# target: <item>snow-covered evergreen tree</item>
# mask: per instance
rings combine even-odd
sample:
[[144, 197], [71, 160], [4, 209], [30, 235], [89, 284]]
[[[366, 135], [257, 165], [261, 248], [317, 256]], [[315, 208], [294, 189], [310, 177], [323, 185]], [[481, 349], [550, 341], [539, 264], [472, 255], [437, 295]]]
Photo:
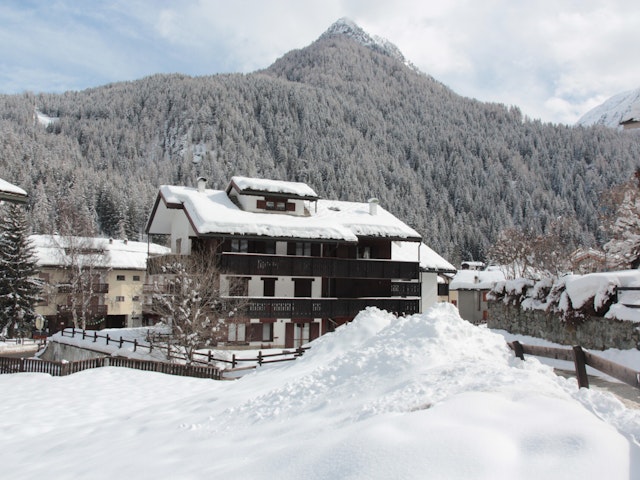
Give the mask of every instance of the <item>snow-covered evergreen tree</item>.
[[10, 337], [25, 337], [30, 333], [35, 321], [36, 315], [34, 308], [39, 299], [41, 288], [41, 282], [37, 277], [38, 269], [33, 247], [29, 241], [27, 233], [27, 221], [24, 211], [21, 206], [11, 205], [4, 210], [0, 225], [0, 332]]

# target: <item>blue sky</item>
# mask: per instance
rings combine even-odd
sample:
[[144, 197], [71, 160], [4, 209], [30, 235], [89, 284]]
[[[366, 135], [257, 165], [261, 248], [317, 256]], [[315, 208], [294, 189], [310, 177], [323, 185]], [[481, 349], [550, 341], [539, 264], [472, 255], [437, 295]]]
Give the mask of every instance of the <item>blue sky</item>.
[[0, 0], [0, 93], [49, 92], [80, 90], [113, 82], [138, 79], [155, 73], [180, 73], [196, 75], [237, 72], [248, 73], [267, 66], [288, 51], [309, 45], [337, 19], [347, 16], [371, 34], [381, 36], [396, 44], [412, 63], [462, 95], [520, 107], [526, 115], [546, 121], [573, 123], [588, 110], [615, 94], [640, 87], [640, 66], [637, 41], [640, 22], [640, 2], [629, 0], [446, 0], [304, 0]]

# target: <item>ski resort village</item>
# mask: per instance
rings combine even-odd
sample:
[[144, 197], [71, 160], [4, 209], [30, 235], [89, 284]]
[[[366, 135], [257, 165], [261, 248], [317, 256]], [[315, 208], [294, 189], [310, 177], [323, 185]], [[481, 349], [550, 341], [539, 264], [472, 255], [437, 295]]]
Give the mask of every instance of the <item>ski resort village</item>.
[[0, 477], [8, 479], [353, 479], [640, 479], [640, 91], [623, 93], [587, 113], [576, 126], [546, 123], [523, 116], [518, 108], [464, 98], [410, 64], [392, 43], [371, 36], [349, 19], [340, 19], [308, 47], [290, 52], [260, 72], [197, 77], [158, 74], [144, 79], [59, 94], [0, 95]]

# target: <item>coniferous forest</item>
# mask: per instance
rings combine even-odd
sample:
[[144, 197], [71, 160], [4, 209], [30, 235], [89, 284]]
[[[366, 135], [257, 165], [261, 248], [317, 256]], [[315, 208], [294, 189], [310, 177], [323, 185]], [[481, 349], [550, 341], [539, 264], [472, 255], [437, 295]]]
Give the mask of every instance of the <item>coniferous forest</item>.
[[640, 161], [640, 135], [599, 127], [574, 127], [546, 123], [524, 117], [517, 107], [482, 102], [460, 96], [426, 74], [418, 72], [384, 49], [367, 46], [352, 35], [329, 31], [308, 47], [286, 54], [267, 69], [255, 73], [206, 76], [159, 75], [73, 93], [0, 95], [0, 177], [29, 191], [29, 222], [33, 233], [55, 233], [72, 214], [77, 233], [139, 239], [160, 184], [194, 185], [198, 175], [207, 177], [211, 188], [224, 188], [233, 174], [306, 182], [322, 197], [361, 202], [377, 196], [382, 206], [419, 231], [429, 245], [452, 262], [473, 259], [482, 261], [501, 230], [515, 226], [540, 234], [561, 218], [573, 243], [588, 246], [604, 243], [599, 225], [599, 193], [630, 178]]

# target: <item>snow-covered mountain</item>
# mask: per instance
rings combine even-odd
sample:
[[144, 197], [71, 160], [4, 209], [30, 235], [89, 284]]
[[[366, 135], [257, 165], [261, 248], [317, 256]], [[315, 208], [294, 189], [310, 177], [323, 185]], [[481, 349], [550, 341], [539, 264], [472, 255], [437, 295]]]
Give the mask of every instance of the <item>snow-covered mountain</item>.
[[620, 122], [633, 118], [640, 119], [640, 88], [618, 94], [610, 98], [600, 105], [589, 111], [578, 120], [577, 125], [586, 126], [597, 125], [601, 125], [613, 128], [620, 128]]
[[397, 46], [388, 40], [378, 36], [371, 36], [349, 18], [343, 17], [334, 23], [322, 34], [320, 38], [325, 38], [333, 36], [346, 36], [351, 38], [364, 46], [384, 54], [401, 62], [415, 71], [418, 71], [417, 67], [407, 60]]

